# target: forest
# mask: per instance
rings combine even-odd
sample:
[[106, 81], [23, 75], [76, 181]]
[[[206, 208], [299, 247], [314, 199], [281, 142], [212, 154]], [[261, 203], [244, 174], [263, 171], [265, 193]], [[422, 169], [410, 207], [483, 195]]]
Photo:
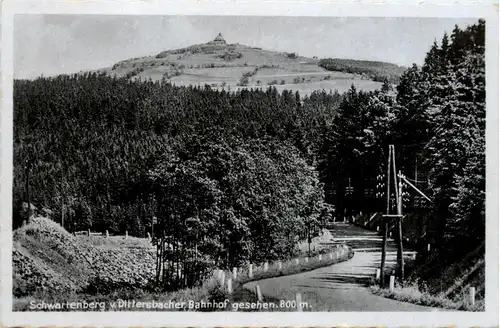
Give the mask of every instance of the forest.
[[[431, 204], [411, 194], [405, 202], [405, 213], [425, 213], [425, 242], [432, 242], [446, 263], [457, 259], [485, 242], [485, 21], [480, 21], [462, 30], [457, 25], [452, 33], [431, 45], [423, 64], [410, 67], [400, 77], [397, 86], [386, 82], [380, 90], [373, 92], [358, 91], [354, 86], [345, 94], [322, 90], [305, 97], [285, 90], [281, 94], [273, 87], [232, 92], [215, 90], [208, 87], [179, 87], [164, 81], [134, 81], [91, 73], [14, 81], [14, 147], [13, 226], [18, 228], [28, 216], [24, 203], [33, 204], [40, 213], [46, 212], [69, 231], [88, 229], [140, 236], [153, 232], [163, 256], [173, 259], [192, 259], [185, 266], [198, 266], [201, 271], [215, 267], [230, 268], [244, 263], [290, 257], [300, 239], [315, 233], [325, 222], [364, 212], [384, 211], [384, 200], [376, 197], [377, 175], [384, 173], [389, 143], [395, 145], [398, 166], [433, 200]], [[199, 280], [195, 277], [187, 285], [195, 285]], [[153, 216], [158, 222], [152, 228]]]
[[319, 59], [318, 65], [323, 68], [330, 71], [338, 71], [347, 73], [364, 75], [372, 80], [380, 82], [388, 81], [395, 84], [399, 83], [399, 78], [405, 70], [404, 67], [389, 63], [383, 62], [346, 59], [332, 58]]

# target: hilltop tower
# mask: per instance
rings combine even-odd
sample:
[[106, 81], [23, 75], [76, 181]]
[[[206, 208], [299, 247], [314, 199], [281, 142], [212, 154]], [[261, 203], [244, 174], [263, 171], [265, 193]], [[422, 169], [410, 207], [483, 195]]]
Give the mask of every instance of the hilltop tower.
[[220, 32], [212, 42], [216, 44], [226, 44], [226, 42], [221, 33]]

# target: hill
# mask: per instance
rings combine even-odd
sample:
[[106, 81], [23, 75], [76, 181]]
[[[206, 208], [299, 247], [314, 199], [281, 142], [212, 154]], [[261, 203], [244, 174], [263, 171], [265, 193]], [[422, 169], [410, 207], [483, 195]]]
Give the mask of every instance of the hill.
[[[353, 83], [360, 90], [372, 91], [380, 88], [384, 71], [388, 69], [387, 76], [392, 82], [402, 70], [395, 70], [396, 65], [384, 63], [341, 60], [345, 64], [336, 69], [321, 66], [322, 61], [316, 58], [304, 57], [294, 53], [272, 51], [240, 44], [227, 44], [220, 33], [214, 40], [203, 44], [197, 44], [184, 48], [163, 51], [155, 55], [129, 59], [121, 61], [108, 68], [99, 71], [111, 75], [133, 79], [148, 79], [157, 80], [166, 79], [177, 85], [209, 85], [213, 88], [234, 90], [265, 87], [273, 84], [279, 92], [284, 89], [299, 91], [302, 96], [311, 94], [315, 90], [337, 90], [342, 93], [348, 90]], [[370, 74], [366, 74], [368, 68], [377, 71], [378, 81], [373, 81]], [[350, 72], [345, 68], [350, 67]]]

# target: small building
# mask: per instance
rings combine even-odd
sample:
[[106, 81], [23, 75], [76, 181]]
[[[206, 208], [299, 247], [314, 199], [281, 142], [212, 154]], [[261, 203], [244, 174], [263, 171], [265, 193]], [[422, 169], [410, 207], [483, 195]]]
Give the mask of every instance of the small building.
[[219, 33], [216, 37], [212, 42], [212, 43], [219, 44], [226, 44], [226, 42], [221, 33]]

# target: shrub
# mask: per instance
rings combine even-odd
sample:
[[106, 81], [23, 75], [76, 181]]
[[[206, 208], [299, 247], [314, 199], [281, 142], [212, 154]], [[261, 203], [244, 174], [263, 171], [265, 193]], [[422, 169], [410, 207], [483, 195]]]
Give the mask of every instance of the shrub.
[[128, 72], [127, 73], [125, 76], [126, 79], [129, 79], [133, 77], [138, 75], [139, 74], [144, 71], [144, 68], [140, 67], [142, 68], [137, 68], [132, 70]]
[[242, 76], [239, 81], [238, 86], [244, 86], [248, 85], [249, 81], [249, 78], [246, 76]]
[[232, 61], [236, 59], [242, 58], [243, 56], [243, 54], [239, 52], [224, 52], [226, 53], [216, 56], [219, 58], [221, 58], [225, 60], [226, 61]]

